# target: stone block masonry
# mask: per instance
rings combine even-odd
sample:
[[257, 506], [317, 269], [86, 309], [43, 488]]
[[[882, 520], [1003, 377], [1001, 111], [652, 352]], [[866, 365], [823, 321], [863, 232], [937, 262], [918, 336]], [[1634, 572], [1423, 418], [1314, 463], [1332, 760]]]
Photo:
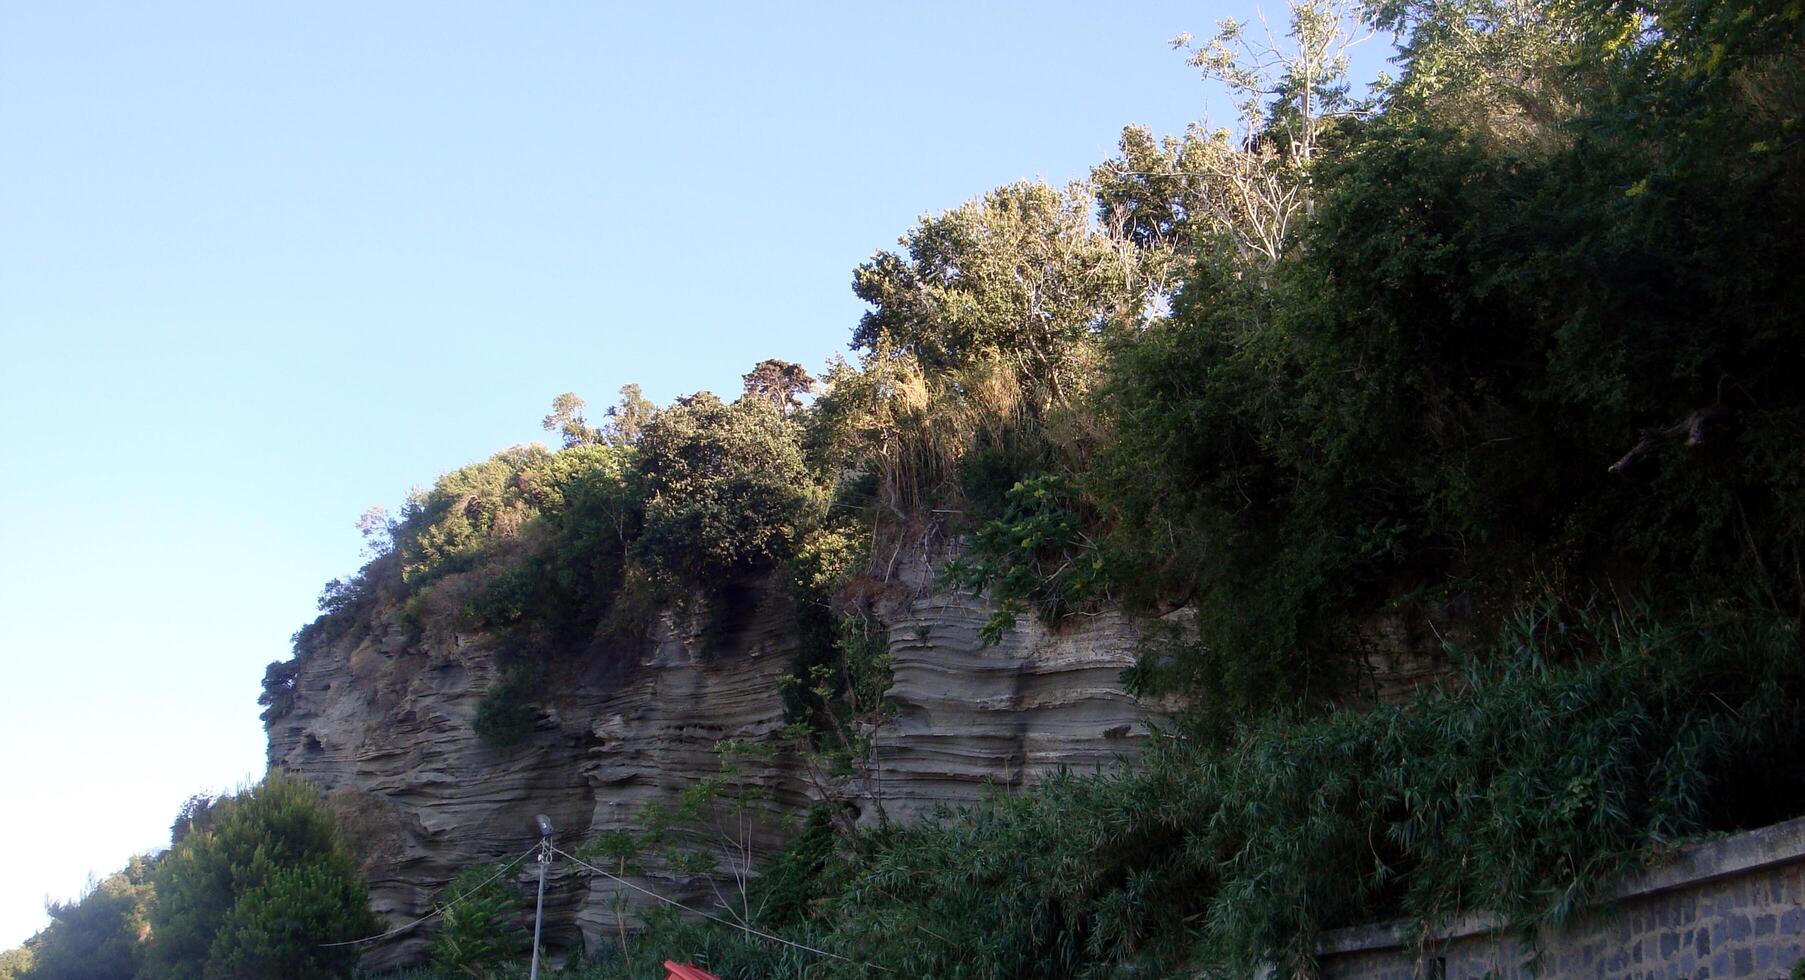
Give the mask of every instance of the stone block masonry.
[[1533, 945], [1491, 917], [1477, 916], [1445, 926], [1420, 952], [1411, 944], [1406, 923], [1387, 923], [1326, 933], [1318, 947], [1321, 976], [1327, 980], [1468, 980], [1474, 978], [1573, 980], [1704, 980], [1708, 978], [1784, 978], [1805, 955], [1805, 817], [1682, 849], [1673, 859], [1624, 881], [1607, 901], [1586, 910], [1564, 928], [1544, 930], [1540, 937], [1541, 962], [1532, 965]]

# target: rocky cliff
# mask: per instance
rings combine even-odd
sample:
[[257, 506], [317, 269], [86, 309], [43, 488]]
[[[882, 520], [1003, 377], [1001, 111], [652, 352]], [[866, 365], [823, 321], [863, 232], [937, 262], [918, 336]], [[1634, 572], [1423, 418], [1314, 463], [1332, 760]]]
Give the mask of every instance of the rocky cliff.
[[[438, 890], [464, 866], [517, 857], [534, 845], [533, 815], [548, 814], [565, 849], [639, 823], [646, 802], [676, 806], [683, 791], [721, 768], [716, 745], [733, 739], [770, 747], [754, 766], [743, 762], [735, 789], [746, 810], [691, 837], [714, 852], [720, 872], [712, 878], [653, 874], [642, 882], [659, 892], [705, 908], [730, 900], [737, 873], [782, 842], [793, 817], [819, 795], [793, 745], [777, 735], [786, 723], [779, 679], [794, 669], [793, 617], [774, 588], [754, 589], [745, 613], [704, 633], [666, 612], [623, 670], [574, 672], [557, 681], [528, 740], [503, 750], [487, 747], [471, 729], [478, 704], [495, 675], [492, 642], [484, 636], [404, 627], [399, 611], [385, 611], [308, 658], [298, 672], [291, 706], [268, 722], [270, 764], [301, 774], [329, 792], [350, 821], [365, 855], [375, 910], [394, 926], [426, 915]], [[1136, 751], [1147, 732], [1148, 712], [1123, 692], [1117, 676], [1132, 660], [1136, 628], [1115, 612], [1078, 618], [1056, 632], [1026, 618], [997, 645], [984, 648], [977, 635], [992, 609], [977, 597], [935, 587], [926, 560], [900, 570], [869, 599], [893, 655], [892, 718], [874, 733], [874, 778], [858, 789], [866, 820], [881, 806], [890, 819], [910, 819], [939, 804], [973, 799], [988, 785], [1016, 787], [1063, 767], [1086, 771]], [[618, 912], [648, 900], [560, 862], [547, 892], [547, 942], [554, 947], [615, 933]], [[365, 963], [379, 968], [412, 960], [422, 952], [427, 929], [415, 928], [369, 950]]]

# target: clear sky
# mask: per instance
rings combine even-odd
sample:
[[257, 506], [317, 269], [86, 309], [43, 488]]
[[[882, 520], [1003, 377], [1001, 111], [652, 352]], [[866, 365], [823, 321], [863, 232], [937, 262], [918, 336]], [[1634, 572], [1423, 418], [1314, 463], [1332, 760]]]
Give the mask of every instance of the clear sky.
[[1253, 7], [1168, 3], [695, 4], [109, 3], [0, 1], [0, 797], [0, 949], [41, 928], [45, 896], [69, 897], [137, 852], [159, 847], [182, 800], [257, 777], [265, 758], [256, 700], [265, 663], [288, 656], [288, 636], [311, 617], [321, 583], [359, 565], [355, 518], [373, 503], [395, 508], [409, 487], [514, 443], [546, 438], [537, 425], [554, 394], [575, 389], [599, 409], [628, 381], [659, 401], [700, 388], [735, 392], [739, 375], [765, 356], [818, 365], [844, 345], [863, 307], [848, 290], [852, 269], [916, 220], [1017, 178], [1081, 178], [1132, 121], [1169, 133], [1204, 115], [1208, 90], [1165, 41]]

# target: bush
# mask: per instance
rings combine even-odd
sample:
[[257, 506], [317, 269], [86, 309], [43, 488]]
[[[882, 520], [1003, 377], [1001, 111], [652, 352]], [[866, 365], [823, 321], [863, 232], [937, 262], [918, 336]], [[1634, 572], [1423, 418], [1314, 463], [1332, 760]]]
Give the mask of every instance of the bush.
[[[1275, 718], [1244, 727], [1222, 745], [1165, 737], [1136, 765], [1091, 776], [1061, 774], [1027, 792], [997, 797], [905, 827], [886, 826], [825, 857], [820, 826], [770, 867], [777, 871], [749, 905], [770, 909], [786, 936], [904, 975], [941, 977], [1171, 975], [1217, 970], [1239, 975], [1268, 960], [1306, 966], [1319, 930], [1405, 915], [1423, 925], [1485, 909], [1528, 928], [1561, 922], [1620, 875], [1693, 835], [1762, 824], [1805, 808], [1805, 720], [1793, 707], [1805, 693], [1805, 668], [1796, 621], [1720, 602], [1668, 621], [1634, 610], [1532, 609], [1515, 616], [1504, 647], [1471, 670], [1458, 690], [1372, 711], [1341, 710], [1318, 718]], [[784, 953], [717, 927], [653, 919], [634, 957], [704, 948], [721, 965], [758, 964], [759, 976], [802, 976]], [[870, 967], [814, 958], [807, 976], [867, 976]]]
[[1025, 607], [1033, 610], [1045, 624], [1057, 624], [1068, 614], [1099, 598], [1106, 584], [1105, 563], [1101, 551], [1087, 533], [1078, 511], [1080, 504], [1064, 478], [1041, 473], [1018, 481], [1008, 491], [1001, 515], [978, 526], [970, 536], [967, 553], [944, 566], [942, 577], [947, 584], [988, 592], [998, 608], [979, 632], [984, 644], [997, 644]]
[[479, 704], [473, 725], [474, 730], [484, 743], [494, 748], [505, 748], [513, 745], [530, 735], [539, 717], [539, 712], [533, 702], [538, 692], [538, 680], [530, 670], [517, 669], [508, 671], [501, 679], [492, 684]]
[[[402, 556], [401, 576], [412, 584], [472, 566], [479, 559], [485, 548], [498, 538], [514, 536], [543, 501], [528, 492], [532, 482], [521, 478], [527, 471], [548, 465], [555, 457], [550, 451], [537, 445], [511, 447], [486, 460], [442, 475], [430, 489], [413, 495], [394, 533], [396, 548]], [[577, 447], [574, 452], [581, 454], [586, 447]]]
[[1034, 794], [1002, 800], [895, 835], [853, 882], [842, 922], [854, 949], [880, 924], [902, 938], [900, 965], [942, 976], [956, 948], [978, 952], [969, 975], [1065, 975], [1141, 957], [1250, 969], [1260, 960], [1304, 961], [1319, 930], [1405, 914], [1428, 923], [1484, 908], [1527, 926], [1561, 921], [1637, 861], [1690, 834], [1762, 823], [1805, 805], [1800, 766], [1805, 723], [1791, 707], [1805, 691], [1797, 626], [1779, 617], [1737, 617], [1728, 609], [1701, 609], [1682, 623], [1582, 611], [1524, 614], [1494, 667], [1476, 669], [1460, 692], [1366, 713], [1344, 711], [1313, 721], [1272, 720], [1247, 729], [1221, 750], [1177, 741], [1138, 767], [1113, 776], [1055, 780]]
[[1800, 330], [1800, 236], [1781, 216], [1805, 207], [1797, 174], [1800, 144], [1725, 157], [1720, 147], [1760, 141], [1759, 107], [1738, 101], [1726, 72], [1752, 71], [1783, 90], [1800, 91], [1796, 67], [1720, 67], [1678, 5], [1661, 58], [1699, 57], [1685, 69], [1626, 67], [1613, 94], [1597, 78], [1557, 140], [1505, 146], [1403, 99], [1317, 166], [1318, 209], [1286, 258], [1260, 279], [1204, 260], [1184, 280], [1171, 317], [1119, 347], [1099, 407], [1116, 435], [1082, 485], [1103, 511], [1133, 595], [1169, 590], [1199, 603], [1200, 659], [1166, 676], [1182, 689], [1193, 680], [1238, 679], [1226, 704], [1323, 703], [1360, 659], [1361, 627], [1405, 593], [1458, 593], [1474, 600], [1486, 630], [1535, 587], [1580, 596], [1611, 585], [1674, 602], [1685, 587], [1798, 602], [1805, 526], [1787, 503], [1805, 489], [1805, 347]]
[[605, 446], [586, 446], [560, 451], [539, 467], [523, 472], [519, 479], [525, 494], [537, 509], [530, 549], [487, 577], [466, 611], [477, 625], [496, 631], [507, 654], [542, 662], [561, 654], [590, 653], [598, 640], [597, 630], [614, 612], [630, 574], [628, 547], [638, 530], [640, 504], [625, 476], [632, 450]]
[[528, 900], [507, 874], [499, 874], [503, 868], [484, 865], [465, 869], [441, 893], [435, 905], [443, 911], [429, 945], [432, 968], [452, 975], [474, 975], [525, 955], [530, 955], [531, 939], [519, 920]]

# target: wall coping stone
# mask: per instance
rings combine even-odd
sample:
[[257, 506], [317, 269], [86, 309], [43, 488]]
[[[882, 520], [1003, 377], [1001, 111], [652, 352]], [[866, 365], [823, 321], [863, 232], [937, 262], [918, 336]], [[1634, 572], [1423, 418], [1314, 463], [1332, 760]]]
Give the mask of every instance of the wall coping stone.
[[[1662, 893], [1783, 864], [1805, 861], [1805, 816], [1768, 826], [1680, 847], [1667, 861], [1627, 876], [1596, 904], [1603, 904]], [[1327, 931], [1317, 940], [1316, 953], [1321, 956], [1404, 948], [1411, 944], [1411, 920], [1401, 919]], [[1429, 932], [1431, 942], [1499, 932], [1508, 924], [1500, 917], [1490, 913], [1477, 913], [1454, 919]]]

